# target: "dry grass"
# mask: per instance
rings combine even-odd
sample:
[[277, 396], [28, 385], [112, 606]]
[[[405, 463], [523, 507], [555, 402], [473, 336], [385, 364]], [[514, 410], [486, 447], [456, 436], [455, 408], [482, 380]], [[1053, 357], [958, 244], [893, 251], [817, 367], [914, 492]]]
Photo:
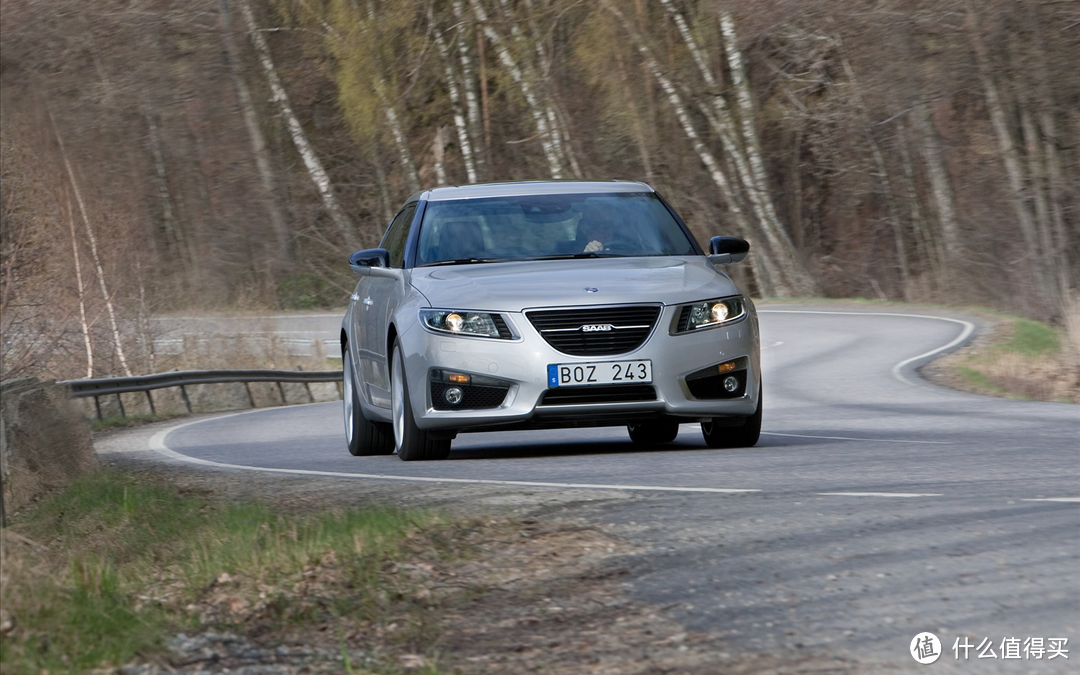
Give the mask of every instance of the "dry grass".
[[[395, 622], [403, 628], [389, 641], [419, 652], [425, 648], [426, 603], [417, 604], [416, 581], [399, 572], [400, 566], [422, 554], [432, 565], [461, 552], [462, 523], [451, 523], [429, 513], [382, 508], [335, 510], [299, 514], [279, 512], [258, 502], [224, 502], [123, 473], [103, 471], [79, 481], [20, 516], [1, 536], [0, 635], [3, 645], [0, 667], [5, 673], [83, 672], [165, 655], [165, 637], [184, 630], [235, 630], [256, 627], [262, 635], [302, 634], [338, 625], [350, 628], [357, 637], [348, 648], [364, 643], [363, 638]], [[395, 668], [376, 667], [375, 672], [395, 672]]]
[[1064, 328], [1058, 329], [1025, 319], [997, 316], [989, 318], [995, 325], [992, 334], [960, 351], [944, 357], [926, 369], [926, 373], [933, 382], [976, 393], [1032, 400], [1080, 403], [1080, 299], [1075, 298], [1063, 317]]

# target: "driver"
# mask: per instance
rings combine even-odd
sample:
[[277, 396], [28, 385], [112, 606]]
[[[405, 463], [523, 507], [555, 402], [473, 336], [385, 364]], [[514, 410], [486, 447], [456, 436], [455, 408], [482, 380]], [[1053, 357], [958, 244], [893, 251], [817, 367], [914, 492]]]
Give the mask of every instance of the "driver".
[[611, 244], [617, 239], [616, 234], [617, 227], [614, 217], [608, 210], [598, 207], [593, 207], [584, 212], [579, 223], [579, 236], [587, 242], [584, 247], [583, 252], [587, 253], [608, 250]]

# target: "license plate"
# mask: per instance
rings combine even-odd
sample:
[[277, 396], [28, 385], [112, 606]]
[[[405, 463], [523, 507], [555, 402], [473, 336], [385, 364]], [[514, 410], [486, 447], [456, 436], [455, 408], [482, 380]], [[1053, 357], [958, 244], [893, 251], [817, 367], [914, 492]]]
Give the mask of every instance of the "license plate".
[[652, 369], [650, 360], [626, 361], [555, 364], [548, 364], [548, 377], [549, 387], [598, 385], [611, 384], [652, 383]]

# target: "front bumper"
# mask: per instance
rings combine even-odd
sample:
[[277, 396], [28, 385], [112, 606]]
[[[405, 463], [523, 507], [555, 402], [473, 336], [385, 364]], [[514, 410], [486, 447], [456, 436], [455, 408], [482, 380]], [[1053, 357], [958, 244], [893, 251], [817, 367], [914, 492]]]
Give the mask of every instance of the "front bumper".
[[[417, 426], [424, 429], [463, 431], [481, 429], [616, 425], [651, 417], [666, 416], [683, 418], [688, 422], [723, 416], [746, 416], [756, 412], [760, 382], [760, 358], [757, 320], [752, 305], [746, 317], [732, 324], [674, 336], [668, 332], [679, 306], [665, 306], [646, 343], [634, 351], [616, 356], [591, 357], [571, 356], [555, 350], [540, 335], [522, 313], [507, 314], [518, 339], [504, 340], [443, 335], [429, 332], [415, 324], [399, 336], [403, 351], [411, 405]], [[596, 402], [556, 401], [544, 401], [548, 389], [548, 364], [634, 360], [651, 360], [655, 399]], [[461, 373], [504, 382], [508, 389], [498, 408], [437, 410], [432, 398], [432, 371]], [[702, 390], [686, 377], [718, 363], [737, 361], [742, 381], [741, 395], [732, 398], [700, 399], [690, 392]], [[641, 398], [631, 395], [616, 398]]]

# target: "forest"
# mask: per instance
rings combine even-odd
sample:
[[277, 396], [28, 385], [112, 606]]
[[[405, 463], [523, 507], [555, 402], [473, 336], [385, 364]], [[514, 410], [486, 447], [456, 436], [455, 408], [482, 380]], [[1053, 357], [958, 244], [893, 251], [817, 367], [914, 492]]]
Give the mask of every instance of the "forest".
[[1070, 0], [148, 0], [5, 0], [0, 7], [0, 316], [4, 380], [26, 375], [68, 378], [154, 372], [155, 360], [149, 317], [172, 312], [250, 312], [343, 307], [354, 284], [346, 256], [377, 243], [397, 208], [411, 193], [439, 185], [534, 179], [642, 180], [652, 185], [678, 210], [701, 243], [720, 233], [749, 239], [752, 256], [732, 273], [754, 298], [847, 297], [988, 307], [1060, 325], [1080, 313], [1080, 3]]

